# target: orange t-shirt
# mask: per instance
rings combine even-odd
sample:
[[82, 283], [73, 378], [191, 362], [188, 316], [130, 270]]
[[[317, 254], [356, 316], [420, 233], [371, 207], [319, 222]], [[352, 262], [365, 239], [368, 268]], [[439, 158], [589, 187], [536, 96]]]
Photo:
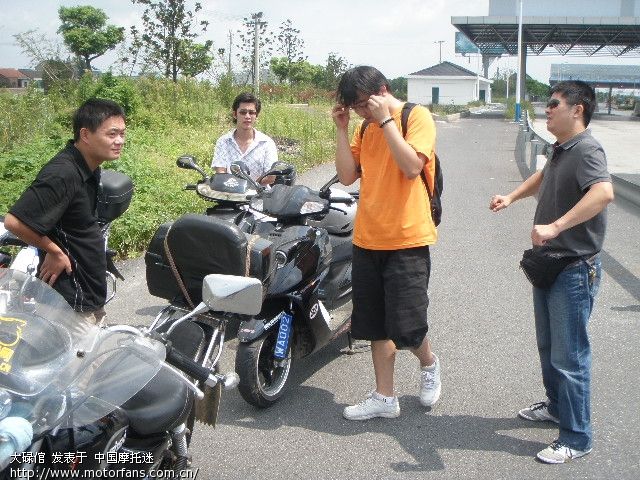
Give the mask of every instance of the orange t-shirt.
[[[354, 158], [361, 168], [360, 187], [360, 197], [355, 222], [353, 242], [358, 247], [374, 250], [391, 250], [417, 247], [434, 244], [437, 239], [437, 230], [431, 218], [428, 193], [420, 175], [411, 180], [406, 177], [397, 165], [393, 158], [381, 128], [373, 121], [368, 126], [361, 141], [360, 132], [361, 125], [357, 127], [351, 142], [351, 150]], [[432, 192], [435, 166], [435, 147], [436, 133], [435, 124], [429, 111], [421, 106], [416, 106], [410, 112], [405, 140], [416, 152], [421, 153], [426, 157], [425, 172]], [[401, 109], [392, 115], [397, 128], [401, 131]]]

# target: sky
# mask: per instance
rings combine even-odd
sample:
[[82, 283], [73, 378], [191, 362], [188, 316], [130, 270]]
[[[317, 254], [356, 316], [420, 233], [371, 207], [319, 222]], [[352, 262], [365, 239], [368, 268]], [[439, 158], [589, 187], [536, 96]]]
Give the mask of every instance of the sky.
[[[483, 16], [489, 13], [489, 0], [367, 0], [271, 0], [267, 1], [245, 0], [200, 0], [203, 8], [197, 15], [197, 19], [210, 21], [208, 30], [199, 40], [213, 40], [215, 50], [229, 47], [228, 35], [244, 29], [241, 19], [261, 11], [271, 30], [276, 32], [283, 21], [289, 18], [305, 43], [304, 51], [311, 63], [324, 65], [329, 54], [333, 52], [344, 58], [352, 65], [374, 65], [390, 79], [406, 75], [439, 63], [441, 49], [442, 60], [450, 61], [473, 71], [480, 71], [480, 62], [477, 55], [464, 57], [454, 51], [455, 28], [451, 24], [451, 16]], [[142, 7], [127, 0], [0, 0], [0, 68], [29, 68], [30, 62], [15, 43], [14, 34], [35, 30], [49, 38], [61, 42], [61, 36], [56, 33], [60, 23], [57, 12], [60, 6], [92, 5], [105, 11], [111, 24], [128, 27], [132, 25], [141, 26]], [[639, 64], [639, 59], [594, 58], [550, 56], [528, 57], [527, 73], [537, 80], [548, 83], [551, 63]], [[514, 57], [503, 57], [492, 64], [489, 73], [491, 78], [496, 69], [516, 71], [518, 60]], [[106, 70], [117, 60], [117, 49], [91, 62], [94, 67]], [[188, 6], [194, 6], [194, 0], [186, 0]], [[237, 52], [235, 45], [231, 51]]]

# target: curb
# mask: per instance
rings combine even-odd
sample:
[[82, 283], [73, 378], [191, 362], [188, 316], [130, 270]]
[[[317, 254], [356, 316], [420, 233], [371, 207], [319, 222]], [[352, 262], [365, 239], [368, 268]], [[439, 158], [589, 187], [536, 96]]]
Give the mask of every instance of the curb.
[[621, 197], [640, 208], [640, 175], [628, 174], [611, 174], [612, 181], [614, 188], [614, 194]]
[[457, 121], [461, 118], [466, 118], [470, 116], [470, 110], [466, 110], [459, 113], [444, 115], [432, 113], [432, 118], [433, 116], [434, 121], [443, 121], [449, 123]]

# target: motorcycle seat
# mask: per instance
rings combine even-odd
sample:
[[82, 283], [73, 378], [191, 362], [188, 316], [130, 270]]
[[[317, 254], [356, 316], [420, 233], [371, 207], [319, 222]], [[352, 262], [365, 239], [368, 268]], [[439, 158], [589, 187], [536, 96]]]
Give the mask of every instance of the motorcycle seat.
[[[164, 366], [147, 385], [122, 406], [129, 419], [130, 423], [128, 436], [135, 438], [151, 435], [170, 430], [185, 421], [193, 404], [194, 396], [191, 390], [173, 374], [167, 371]], [[183, 322], [172, 332], [170, 339], [175, 347], [183, 353], [195, 359], [204, 346], [205, 340], [205, 335], [201, 326], [192, 322]]]

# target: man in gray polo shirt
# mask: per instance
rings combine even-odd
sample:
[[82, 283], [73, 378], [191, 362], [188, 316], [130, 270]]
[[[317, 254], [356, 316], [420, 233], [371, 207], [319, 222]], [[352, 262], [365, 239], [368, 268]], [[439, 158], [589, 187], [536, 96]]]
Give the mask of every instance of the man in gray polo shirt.
[[588, 454], [592, 448], [592, 434], [590, 416], [590, 388], [591, 354], [587, 326], [601, 278], [601, 264], [599, 252], [602, 248], [606, 226], [606, 207], [613, 199], [613, 190], [602, 146], [593, 138], [587, 128], [596, 105], [595, 91], [582, 81], [569, 81], [556, 84], [551, 90], [552, 95], [546, 107], [547, 128], [556, 138], [553, 155], [542, 171], [535, 173], [508, 195], [494, 195], [489, 208], [496, 213], [518, 200], [539, 193], [539, 198], [531, 234], [533, 248], [547, 254], [567, 258], [568, 265], [548, 288], [532, 287], [537, 343], [547, 399], [518, 411], [519, 417], [532, 421], [550, 421], [559, 425], [559, 437], [536, 456], [545, 463], [562, 463]]

